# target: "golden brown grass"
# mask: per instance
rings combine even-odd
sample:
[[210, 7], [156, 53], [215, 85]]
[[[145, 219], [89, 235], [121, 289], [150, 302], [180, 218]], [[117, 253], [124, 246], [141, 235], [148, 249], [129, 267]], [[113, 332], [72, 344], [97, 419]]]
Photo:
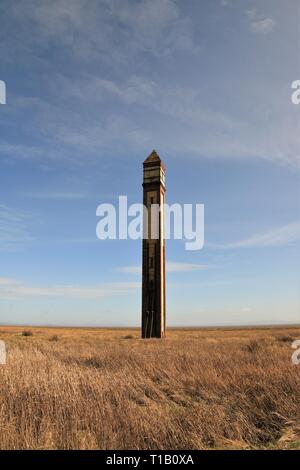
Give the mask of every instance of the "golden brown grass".
[[6, 366], [0, 366], [0, 449], [185, 449], [224, 448], [300, 448], [300, 367], [291, 363], [291, 341], [300, 337], [300, 329], [295, 328], [211, 330], [169, 330], [166, 340], [140, 340], [138, 330], [29, 328], [33, 336], [23, 336], [21, 327], [0, 327], [0, 339], [7, 341], [8, 361]]

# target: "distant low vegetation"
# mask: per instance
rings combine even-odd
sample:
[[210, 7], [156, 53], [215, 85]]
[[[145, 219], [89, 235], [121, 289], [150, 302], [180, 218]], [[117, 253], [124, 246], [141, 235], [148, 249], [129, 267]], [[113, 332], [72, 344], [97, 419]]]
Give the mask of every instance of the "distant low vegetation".
[[29, 337], [29, 336], [33, 336], [33, 332], [30, 330], [23, 330], [22, 332], [22, 336]]
[[52, 335], [50, 338], [50, 341], [58, 341], [59, 339], [58, 335], [54, 334], [56, 335]]
[[[140, 340], [138, 330], [49, 329], [45, 328], [26, 330], [3, 326], [0, 337], [8, 344], [8, 358], [6, 366], [0, 366], [0, 449], [242, 449], [287, 449], [300, 448], [300, 367], [291, 363], [291, 341], [300, 335], [300, 329], [194, 330], [170, 330], [165, 340]], [[25, 342], [21, 336], [32, 336]]]

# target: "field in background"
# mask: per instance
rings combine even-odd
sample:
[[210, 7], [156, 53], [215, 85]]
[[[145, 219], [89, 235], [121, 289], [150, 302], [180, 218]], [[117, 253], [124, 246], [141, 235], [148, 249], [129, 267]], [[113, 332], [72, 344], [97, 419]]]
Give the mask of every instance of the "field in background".
[[111, 329], [40, 328], [5, 327], [0, 328], [0, 339], [6, 342], [8, 353], [6, 366], [0, 366], [0, 449], [131, 449], [280, 448], [287, 449], [300, 448], [300, 367], [291, 363], [292, 341], [300, 337], [300, 328], [230, 329], [213, 329], [169, 330], [166, 340], [140, 340], [138, 330]]

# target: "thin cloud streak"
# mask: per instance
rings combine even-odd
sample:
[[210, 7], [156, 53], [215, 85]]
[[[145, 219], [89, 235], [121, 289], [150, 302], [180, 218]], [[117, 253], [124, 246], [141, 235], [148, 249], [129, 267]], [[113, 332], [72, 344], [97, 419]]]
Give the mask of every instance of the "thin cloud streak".
[[259, 233], [245, 239], [230, 243], [222, 244], [207, 243], [206, 245], [210, 248], [223, 249], [229, 249], [259, 247], [276, 247], [289, 245], [299, 241], [300, 239], [300, 222], [295, 222], [279, 227], [278, 227], [263, 233]]
[[2, 204], [0, 204], [0, 251], [6, 250], [10, 250], [23, 245], [34, 240], [34, 237], [30, 236], [27, 229], [27, 222], [28, 216], [24, 213], [16, 208], [12, 207]]
[[[13, 24], [19, 35], [16, 43], [9, 34], [3, 33], [2, 52], [13, 50], [18, 59], [36, 61], [36, 56], [45, 58], [44, 50], [60, 44], [66, 61], [87, 72], [75, 74], [63, 69], [53, 74], [45, 84], [44, 101], [37, 97], [14, 95], [10, 101], [21, 109], [13, 108], [16, 115], [26, 113], [32, 118], [23, 124], [27, 135], [33, 133], [43, 137], [41, 141], [26, 145], [26, 143], [0, 142], [0, 152], [6, 160], [31, 159], [40, 163], [86, 163], [90, 159], [95, 162], [102, 153], [119, 156], [133, 152], [142, 153], [155, 142], [163, 152], [193, 158], [237, 159], [248, 160], [256, 158], [299, 168], [298, 126], [286, 95], [280, 98], [278, 86], [272, 89], [270, 81], [256, 83], [255, 80], [242, 78], [243, 88], [237, 89], [236, 94], [251, 89], [256, 97], [249, 97], [245, 94], [236, 100], [231, 97], [232, 84], [220, 83], [219, 95], [229, 96], [227, 102], [208, 101], [200, 83], [169, 80], [149, 73], [149, 69], [131, 67], [120, 75], [106, 72], [109, 63], [115, 71], [128, 64], [144, 63], [146, 57], [165, 63], [166, 58], [171, 61], [181, 52], [191, 60], [202, 61], [203, 43], [197, 34], [199, 24], [183, 4], [174, 0], [160, 0], [132, 2], [128, 0], [90, 0], [88, 9], [85, 0], [53, 0], [52, 2], [29, 0], [26, 5], [7, 2], [6, 16], [10, 21], [4, 27]], [[245, 21], [252, 32], [263, 35], [274, 30], [277, 23], [270, 15], [264, 16], [254, 10], [242, 11], [241, 22]], [[255, 114], [251, 119], [254, 99], [257, 104]], [[242, 108], [233, 105], [234, 101], [243, 103]], [[226, 0], [223, 5], [231, 4]]]
[[[211, 265], [199, 264], [189, 263], [173, 262], [167, 261], [166, 264], [166, 271], [170, 273], [181, 272], [188, 272], [195, 271], [204, 270], [208, 269], [212, 267]], [[124, 266], [126, 267], [121, 267], [117, 268], [118, 273], [119, 272], [131, 274], [141, 274], [142, 270], [141, 266]]]
[[269, 17], [263, 17], [257, 13], [255, 9], [249, 9], [251, 10], [246, 10], [245, 13], [248, 19], [249, 23], [249, 28], [252, 33], [259, 34], [267, 34], [273, 31], [277, 24], [275, 20], [273, 18]]
[[119, 295], [126, 294], [141, 287], [139, 282], [119, 282], [103, 283], [97, 286], [72, 286], [68, 285], [62, 286], [36, 286], [26, 285], [17, 280], [6, 278], [0, 278], [0, 292], [1, 298], [5, 298], [12, 299], [10, 298], [39, 297], [58, 297], [73, 298], [94, 299]]
[[58, 192], [60, 191], [46, 192], [48, 191], [42, 192], [43, 191], [39, 192], [27, 193], [25, 195], [34, 199], [58, 200], [79, 200], [86, 199], [90, 196], [86, 193], [74, 192]]
[[276, 26], [276, 22], [271, 18], [265, 18], [263, 19], [254, 21], [250, 23], [250, 28], [253, 33], [263, 34], [267, 34], [271, 32], [275, 27]]

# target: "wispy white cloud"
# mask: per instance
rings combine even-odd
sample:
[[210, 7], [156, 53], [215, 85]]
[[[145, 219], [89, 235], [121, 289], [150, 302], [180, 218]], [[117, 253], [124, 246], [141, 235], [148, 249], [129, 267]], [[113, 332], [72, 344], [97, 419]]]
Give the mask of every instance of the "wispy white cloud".
[[91, 286], [75, 286], [71, 285], [57, 286], [38, 286], [28, 285], [17, 280], [6, 278], [0, 278], [0, 294], [1, 298], [45, 297], [63, 297], [72, 299], [73, 298], [94, 299], [118, 295], [126, 294], [135, 289], [140, 288], [140, 282], [119, 282], [103, 283], [99, 285]]
[[[78, 163], [99, 157], [99, 153], [111, 153], [119, 155], [130, 152], [145, 152], [155, 141], [161, 150], [170, 152], [175, 156], [183, 153], [194, 158], [237, 159], [259, 158], [298, 168], [300, 160], [299, 144], [295, 127], [294, 118], [287, 113], [283, 119], [283, 110], [286, 103], [281, 103], [279, 98], [274, 102], [272, 90], [264, 90], [264, 96], [272, 119], [267, 115], [264, 107], [260, 110], [258, 105], [254, 117], [252, 103], [247, 117], [204, 105], [200, 88], [172, 85], [164, 86], [160, 83], [143, 76], [129, 76], [121, 82], [104, 79], [98, 76], [87, 76], [72, 80], [57, 74], [53, 79], [53, 87], [61, 93], [61, 102], [54, 104], [40, 100], [36, 100], [32, 111], [33, 125], [57, 147], [58, 151], [49, 152], [48, 147], [45, 154], [37, 149], [33, 149], [32, 157], [44, 163], [50, 160]], [[132, 107], [142, 109], [145, 116], [155, 117], [160, 124], [156, 129], [136, 117]], [[2, 150], [12, 157], [30, 155], [31, 149], [7, 148]], [[21, 106], [31, 106], [31, 100], [21, 100]], [[117, 99], [118, 113], [110, 105]], [[99, 113], [99, 106], [104, 109], [108, 109], [108, 113]]]
[[276, 26], [276, 22], [271, 18], [263, 18], [265, 19], [256, 20], [251, 22], [250, 24], [250, 28], [253, 33], [263, 34], [267, 34], [271, 32], [275, 27]]
[[[178, 272], [186, 272], [203, 270], [208, 269], [212, 267], [211, 265], [200, 264], [190, 263], [175, 262], [167, 261], [166, 266], [166, 270], [171, 273]], [[117, 271], [125, 273], [134, 274], [141, 274], [142, 270], [141, 266], [124, 266], [126, 267], [121, 267], [117, 268]]]
[[252, 308], [250, 307], [242, 307], [241, 310], [242, 313], [248, 313], [252, 311]]
[[166, 264], [166, 268], [167, 272], [183, 272], [196, 271], [209, 269], [213, 266], [209, 265], [203, 264], [190, 263], [174, 262], [167, 262]]
[[198, 49], [193, 38], [193, 24], [182, 12], [179, 4], [174, 0], [141, 0], [137, 1], [125, 0], [89, 0], [88, 7], [85, 0], [59, 0], [45, 1], [28, 0], [26, 4], [12, 5], [9, 9], [14, 18], [21, 23], [22, 27], [26, 24], [31, 30], [31, 36], [25, 37], [27, 50], [36, 47], [35, 42], [38, 37], [40, 45], [48, 46], [49, 42], [59, 43], [68, 48], [75, 57], [87, 61], [99, 56], [108, 60], [121, 63], [132, 60], [140, 51], [148, 54], [165, 56], [175, 51], [193, 52]]
[[254, 9], [247, 9], [245, 12], [246, 17], [250, 19], [251, 20], [255, 19], [255, 18], [257, 14], [256, 10]]
[[0, 277], [0, 288], [4, 286], [15, 286], [19, 284], [19, 281], [15, 280], [15, 279]]
[[[250, 160], [256, 158], [291, 166], [298, 167], [300, 158], [297, 120], [292, 112], [289, 98], [274, 86], [272, 79], [258, 82], [244, 77], [241, 69], [241, 87], [232, 85], [230, 80], [219, 81], [218, 87], [220, 98], [216, 101], [213, 84], [211, 90], [204, 87], [199, 73], [199, 83], [182, 78], [174, 79], [177, 73], [166, 81], [166, 67], [175, 67], [174, 61], [180, 51], [184, 52], [184, 64], [187, 59], [186, 53], [198, 54], [201, 47], [198, 23], [184, 3], [173, 0], [134, 1], [126, 0], [91, 0], [87, 9], [85, 0], [61, 0], [45, 1], [29, 0], [24, 4], [8, 6], [7, 17], [18, 31], [18, 43], [0, 45], [15, 54], [21, 46], [20, 57], [28, 55], [31, 62], [48, 54], [36, 54], [36, 50], [50, 49], [62, 45], [62, 54], [73, 67], [61, 70], [66, 76], [53, 73], [55, 62], [51, 66], [51, 75], [45, 79], [44, 101], [36, 97], [15, 97], [11, 102], [18, 103], [21, 115], [31, 115], [22, 127], [29, 134], [38, 135], [42, 140], [29, 146], [5, 142], [0, 143], [0, 155], [12, 159], [30, 158], [44, 164], [50, 161], [73, 164], [101, 158], [101, 154], [119, 156], [133, 152], [142, 154], [154, 144], [169, 154], [194, 158]], [[265, 33], [275, 29], [276, 23], [273, 18], [261, 15], [254, 10], [241, 11], [252, 32]], [[200, 59], [187, 66], [198, 76], [201, 65]], [[164, 75], [149, 72], [151, 67], [159, 68], [160, 64], [164, 70]], [[12, 35], [3, 33], [4, 41], [11, 41]], [[130, 66], [140, 62], [140, 68]], [[240, 58], [235, 61], [238, 68]]]
[[97, 101], [102, 101], [106, 99], [110, 96], [114, 96], [126, 104], [130, 105], [134, 104], [145, 107], [159, 113], [193, 125], [199, 126], [205, 124], [209, 125], [222, 126], [226, 131], [235, 129], [238, 125], [238, 120], [223, 112], [206, 108], [201, 102], [201, 93], [199, 89], [193, 87], [168, 85], [167, 87], [163, 87], [160, 83], [143, 76], [132, 75], [128, 79], [118, 83], [111, 80], [104, 80], [95, 76], [89, 77], [85, 80], [80, 82], [71, 82], [69, 80], [60, 76], [57, 79], [63, 87], [65, 95], [70, 95], [84, 100]]
[[80, 192], [70, 192], [50, 191], [39, 191], [35, 192], [27, 192], [25, 196], [30, 197], [36, 199], [58, 200], [71, 200], [69, 201], [85, 199], [89, 197], [90, 196], [86, 193]]
[[141, 266], [123, 266], [125, 267], [120, 267], [115, 269], [119, 272], [131, 274], [141, 274], [142, 270]]
[[295, 222], [269, 230], [263, 233], [258, 233], [248, 238], [225, 244], [218, 244], [208, 243], [207, 246], [209, 247], [223, 249], [248, 248], [249, 247], [276, 247], [280, 246], [289, 245], [299, 241], [300, 239], [300, 222]]
[[269, 17], [263, 17], [257, 13], [258, 12], [254, 9], [249, 9], [245, 11], [246, 16], [248, 19], [250, 31], [257, 34], [267, 34], [273, 31], [277, 24], [275, 20], [273, 18]]
[[0, 251], [4, 249], [12, 249], [23, 245], [28, 242], [35, 240], [29, 233], [27, 225], [27, 220], [28, 218], [25, 213], [15, 208], [2, 204], [0, 204]]
[[0, 143], [0, 153], [2, 158], [8, 157], [12, 159], [29, 160], [27, 159], [34, 160], [39, 160], [45, 157], [45, 156], [49, 157], [49, 152], [37, 146], [31, 145], [26, 145], [14, 144], [1, 140]]

